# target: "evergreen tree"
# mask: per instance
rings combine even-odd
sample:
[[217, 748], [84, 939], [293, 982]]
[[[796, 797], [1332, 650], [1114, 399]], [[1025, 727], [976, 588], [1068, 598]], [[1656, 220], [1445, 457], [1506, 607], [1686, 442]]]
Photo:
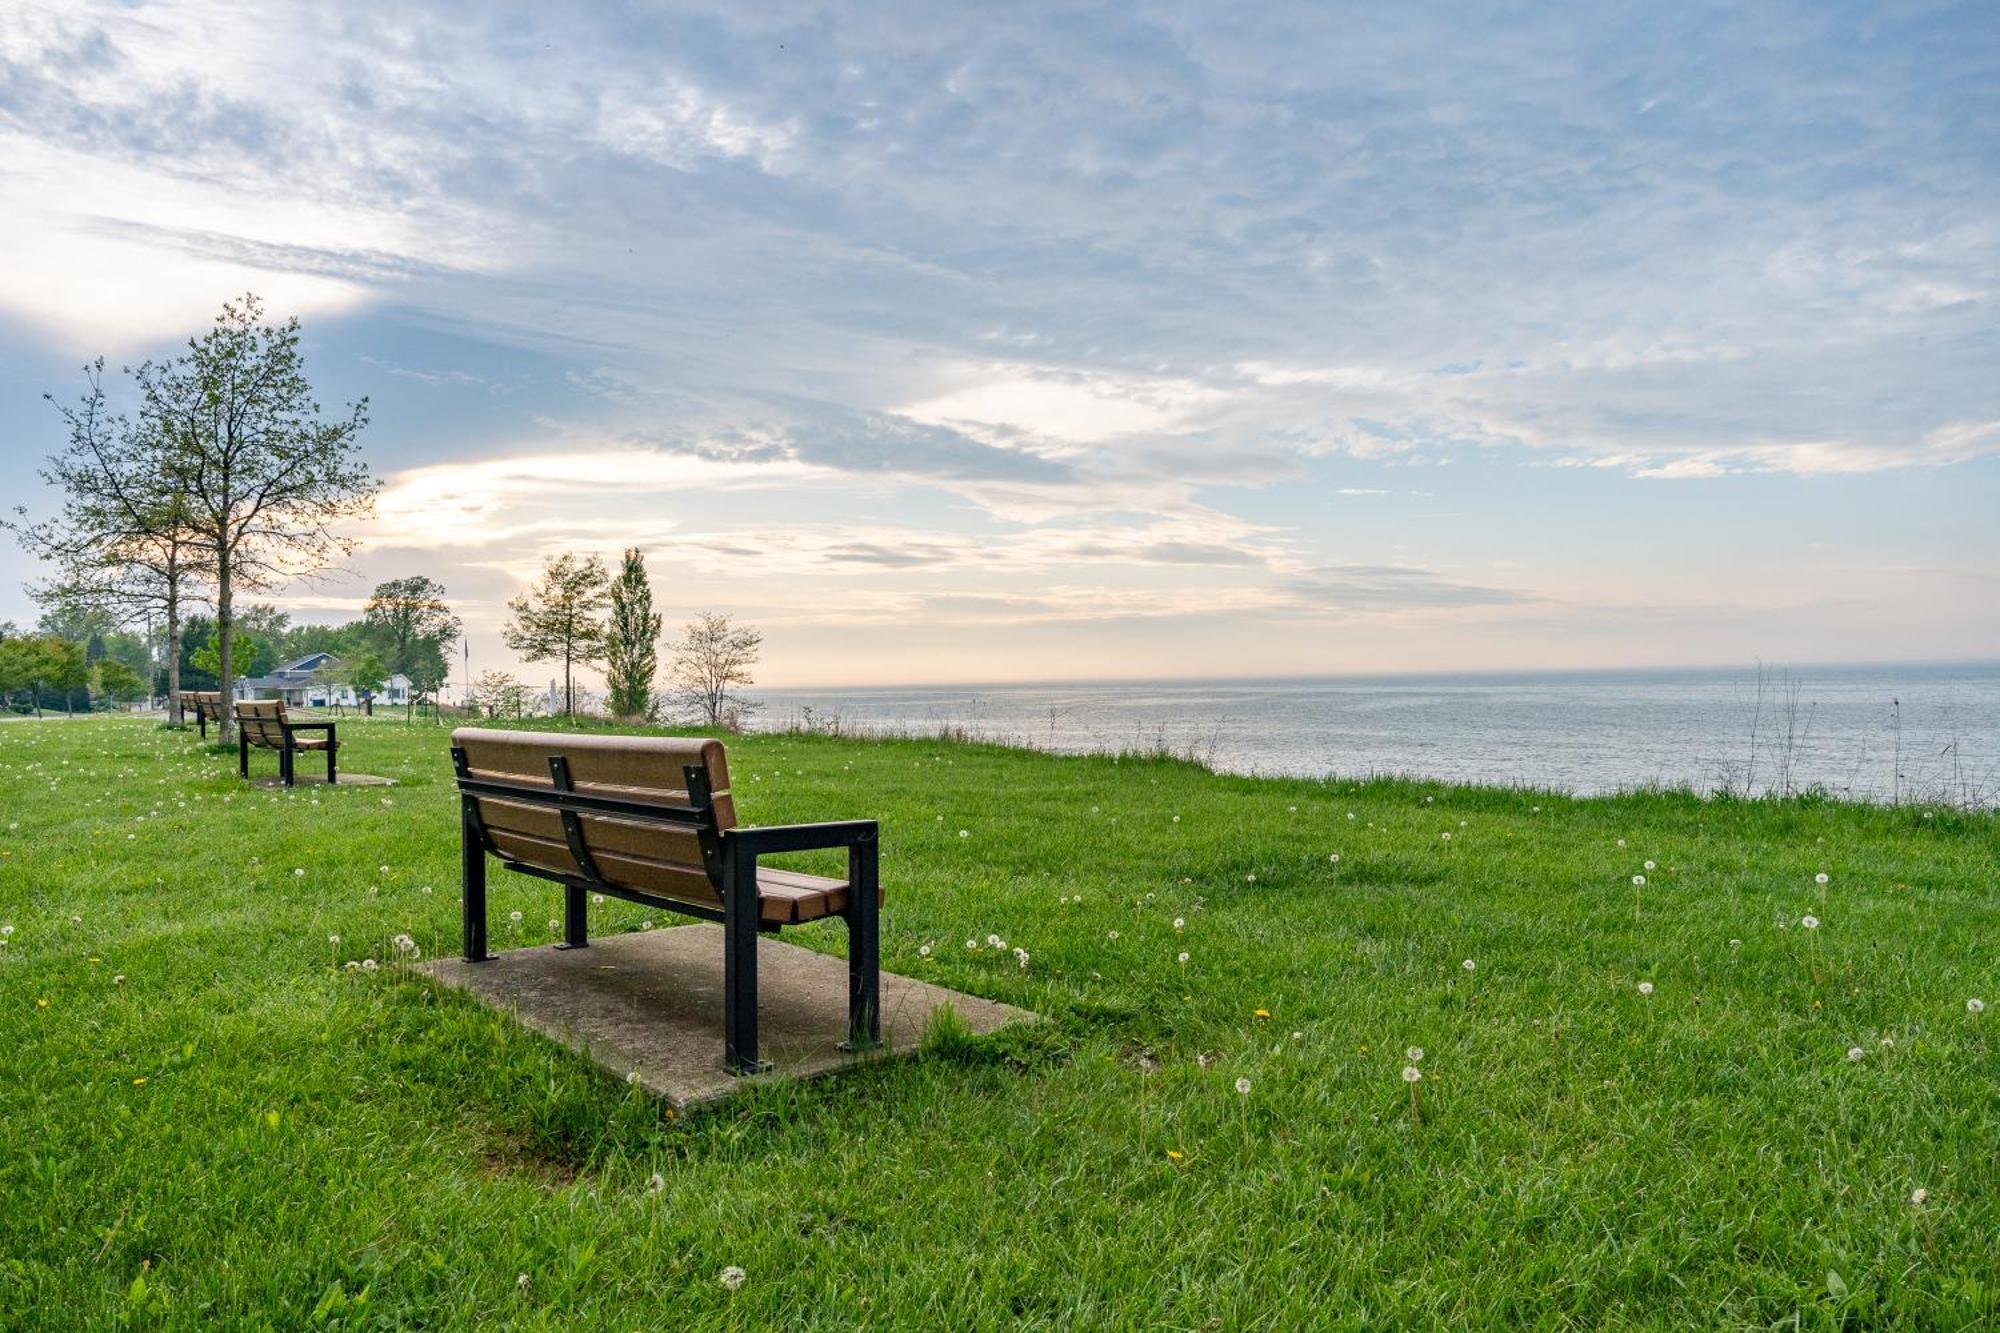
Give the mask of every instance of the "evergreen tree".
[[657, 664], [657, 643], [661, 628], [661, 616], [653, 611], [650, 585], [641, 552], [636, 547], [625, 550], [619, 575], [610, 588], [610, 613], [605, 645], [609, 710], [616, 716], [639, 719], [651, 714], [653, 685]]

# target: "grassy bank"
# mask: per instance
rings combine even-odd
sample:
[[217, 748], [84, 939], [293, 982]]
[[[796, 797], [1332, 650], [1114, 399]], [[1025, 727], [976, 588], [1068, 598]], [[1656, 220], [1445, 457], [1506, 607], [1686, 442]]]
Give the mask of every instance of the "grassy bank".
[[[581, 1060], [400, 972], [391, 937], [407, 932], [428, 956], [456, 947], [456, 806], [440, 729], [344, 721], [344, 765], [402, 785], [277, 795], [245, 789], [229, 757], [140, 720], [0, 727], [0, 1096], [0, 1320], [13, 1327], [109, 1323], [644, 1327], [1161, 1327], [1525, 1325], [1827, 1326], [1983, 1327], [2000, 1317], [2000, 1011], [1969, 1013], [1968, 998], [2000, 1002], [2000, 826], [1990, 814], [1643, 796], [1593, 800], [1415, 784], [1244, 780], [1165, 761], [1065, 759], [978, 746], [764, 736], [730, 743], [739, 806], [756, 823], [872, 815], [884, 821], [884, 966], [1043, 1011], [1050, 1023], [811, 1086], [760, 1088], [716, 1112], [678, 1120]], [[531, 880], [495, 874], [495, 946], [549, 941], [558, 895]], [[599, 930], [639, 928], [641, 909], [607, 904]], [[786, 937], [837, 951], [833, 924]], [[1424, 1048], [1413, 1122], [1407, 1047]]]

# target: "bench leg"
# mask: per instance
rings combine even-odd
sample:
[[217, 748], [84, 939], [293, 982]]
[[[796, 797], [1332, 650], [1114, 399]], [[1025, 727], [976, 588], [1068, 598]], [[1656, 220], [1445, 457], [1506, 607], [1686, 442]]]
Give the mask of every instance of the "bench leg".
[[474, 963], [488, 960], [487, 940], [486, 861], [474, 805], [470, 798], [462, 798], [462, 898], [463, 930], [462, 951], [465, 962]]
[[724, 990], [725, 1070], [736, 1076], [765, 1072], [772, 1066], [759, 1059], [757, 997], [758, 908], [755, 858], [737, 855], [731, 850], [725, 852], [724, 881], [726, 892], [724, 911], [725, 986]]
[[850, 846], [848, 904], [844, 917], [848, 931], [849, 957], [849, 1036], [841, 1049], [855, 1051], [880, 1046], [879, 889], [879, 851], [877, 842], [870, 841]]
[[336, 756], [338, 745], [330, 741], [326, 750], [326, 780], [329, 785], [335, 785], [337, 781]]
[[280, 749], [281, 769], [281, 775], [283, 783], [286, 787], [292, 787], [296, 785], [295, 761], [296, 753], [288, 742]]
[[239, 773], [241, 778], [247, 781], [249, 777], [248, 766], [248, 744], [247, 737], [239, 730]]
[[586, 890], [576, 885], [564, 885], [564, 940], [557, 948], [568, 949], [588, 947]]

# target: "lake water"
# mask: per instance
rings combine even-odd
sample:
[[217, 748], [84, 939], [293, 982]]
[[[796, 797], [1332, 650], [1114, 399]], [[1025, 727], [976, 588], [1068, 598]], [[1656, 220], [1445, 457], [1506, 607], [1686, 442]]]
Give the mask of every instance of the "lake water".
[[1976, 665], [1845, 666], [1774, 670], [1685, 669], [1611, 672], [884, 688], [763, 692], [759, 729], [806, 723], [868, 733], [928, 735], [946, 731], [1069, 753], [1165, 749], [1235, 773], [1303, 776], [1397, 774], [1485, 784], [1530, 785], [1586, 794], [1651, 785], [1765, 791], [1816, 787], [1857, 799], [2000, 804], [2000, 663]]

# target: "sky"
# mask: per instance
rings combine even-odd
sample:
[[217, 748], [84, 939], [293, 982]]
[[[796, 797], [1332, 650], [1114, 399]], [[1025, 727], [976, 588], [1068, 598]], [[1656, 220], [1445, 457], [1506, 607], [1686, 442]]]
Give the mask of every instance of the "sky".
[[[321, 402], [371, 401], [365, 449], [384, 489], [345, 569], [268, 597], [307, 621], [348, 619], [377, 580], [423, 572], [444, 583], [468, 624], [472, 671], [517, 666], [498, 640], [506, 605], [552, 553], [643, 549], [669, 626], [704, 608], [734, 613], [765, 631], [760, 684], [784, 686], [2000, 657], [2000, 9], [1991, 4], [1183, 5], [230, 4], [9, 0], [0, 37], [0, 501], [51, 511], [33, 468], [62, 442], [49, 395], [74, 397], [84, 362], [166, 355], [244, 290], [301, 321]], [[32, 620], [30, 560], [0, 549], [0, 619]]]

